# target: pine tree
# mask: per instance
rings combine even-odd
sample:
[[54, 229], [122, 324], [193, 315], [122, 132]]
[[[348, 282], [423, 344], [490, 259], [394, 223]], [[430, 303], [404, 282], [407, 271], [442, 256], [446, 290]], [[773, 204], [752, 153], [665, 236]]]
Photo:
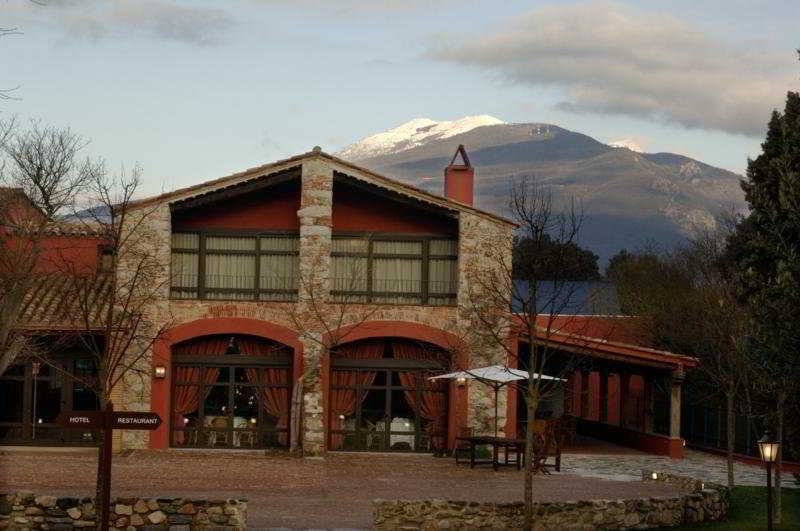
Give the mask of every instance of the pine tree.
[[[753, 360], [763, 376], [761, 385], [771, 398], [774, 409], [771, 416], [777, 427], [777, 436], [794, 439], [791, 433], [783, 434], [784, 426], [795, 427], [800, 385], [800, 93], [789, 91], [783, 113], [774, 111], [768, 125], [766, 138], [762, 145], [762, 152], [755, 160], [749, 160], [746, 179], [742, 184], [751, 212], [740, 224], [730, 242], [730, 250], [739, 270], [741, 295], [750, 305], [755, 323], [754, 354]], [[780, 523], [780, 494], [776, 498], [776, 521]], [[780, 487], [780, 465], [775, 484]]]

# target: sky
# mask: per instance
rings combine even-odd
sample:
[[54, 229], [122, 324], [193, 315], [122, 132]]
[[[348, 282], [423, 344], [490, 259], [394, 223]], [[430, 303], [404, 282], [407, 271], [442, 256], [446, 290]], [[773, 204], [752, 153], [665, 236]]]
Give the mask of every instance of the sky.
[[469, 115], [488, 114], [510, 123], [551, 123], [607, 142], [631, 140], [648, 152], [671, 151], [740, 173], [759, 150], [771, 110], [783, 107], [787, 90], [800, 90], [800, 66], [796, 50], [800, 45], [800, 3], [796, 0], [651, 0], [604, 2], [437, 0], [240, 0], [225, 2], [198, 0], [0, 0], [0, 28], [17, 28], [17, 32], [0, 37], [0, 89], [12, 89], [13, 99], [0, 100], [0, 119], [15, 115], [23, 125], [31, 120], [70, 128], [90, 141], [85, 154], [104, 158], [110, 168], [142, 167], [144, 196], [200, 182], [311, 150], [315, 144], [332, 153], [361, 138], [421, 117], [447, 121]]

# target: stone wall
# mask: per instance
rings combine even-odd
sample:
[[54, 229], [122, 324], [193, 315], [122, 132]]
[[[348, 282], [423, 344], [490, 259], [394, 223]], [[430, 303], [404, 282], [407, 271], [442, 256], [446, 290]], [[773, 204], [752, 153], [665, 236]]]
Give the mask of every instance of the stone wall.
[[[623, 500], [598, 500], [540, 503], [534, 505], [534, 531], [573, 529], [591, 530], [598, 529], [641, 529], [677, 526], [686, 523], [708, 522], [725, 519], [729, 508], [728, 488], [719, 485], [703, 484], [692, 479], [660, 474], [659, 480], [684, 488], [689, 485], [693, 489], [680, 495]], [[523, 502], [503, 503], [486, 503], [436, 500], [422, 501], [396, 501], [374, 500], [374, 529], [434, 530], [443, 529], [522, 529], [524, 521], [524, 506]], [[697, 485], [702, 485], [701, 490], [696, 490]], [[652, 480], [649, 472], [646, 480]]]
[[[219, 529], [242, 530], [246, 528], [247, 500], [201, 500], [134, 498], [119, 498], [111, 502], [112, 514], [109, 524], [112, 529], [139, 530], [153, 531], [158, 530], [185, 531], [207, 529]], [[23, 491], [12, 494], [0, 494], [0, 529], [9, 531], [43, 529], [66, 531], [76, 529], [94, 529], [96, 514], [93, 499], [36, 495], [32, 492]]]
[[[509, 360], [509, 351], [497, 339], [509, 336], [511, 319], [508, 309], [510, 301], [509, 279], [506, 273], [511, 270], [512, 243], [512, 227], [472, 213], [459, 212], [459, 269], [458, 324], [459, 334], [471, 348], [469, 367], [479, 367], [499, 364], [504, 365], [517, 360]], [[494, 434], [495, 408], [495, 397], [497, 401], [497, 425], [501, 436], [506, 435], [507, 387], [502, 387], [496, 396], [490, 386], [470, 381], [467, 425], [472, 426], [477, 434]]]

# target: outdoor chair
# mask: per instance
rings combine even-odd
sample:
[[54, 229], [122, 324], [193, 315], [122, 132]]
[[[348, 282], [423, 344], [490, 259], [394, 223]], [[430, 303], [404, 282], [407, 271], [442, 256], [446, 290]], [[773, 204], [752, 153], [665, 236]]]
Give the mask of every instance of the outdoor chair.
[[[559, 429], [558, 423], [551, 421], [541, 421], [545, 423], [543, 429], [537, 433], [535, 453], [537, 458], [535, 469], [545, 474], [549, 474], [548, 467], [554, 468], [558, 472], [560, 472], [562, 443], [561, 440], [562, 435]], [[547, 462], [550, 457], [554, 458], [553, 464], [548, 464]]]
[[563, 416], [554, 420], [554, 427], [560, 446], [572, 446], [575, 442], [577, 427], [577, 422], [575, 418], [568, 415]]

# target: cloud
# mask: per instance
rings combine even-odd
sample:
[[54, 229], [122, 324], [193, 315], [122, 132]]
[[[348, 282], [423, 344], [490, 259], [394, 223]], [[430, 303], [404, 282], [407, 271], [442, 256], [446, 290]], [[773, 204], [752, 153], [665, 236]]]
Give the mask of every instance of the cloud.
[[677, 124], [687, 127], [721, 131], [751, 136], [762, 136], [772, 108], [781, 105], [787, 89], [795, 83], [795, 62], [791, 50], [783, 56], [750, 53], [716, 41], [696, 28], [668, 14], [641, 11], [610, 3], [590, 3], [566, 6], [547, 6], [530, 12], [496, 32], [464, 42], [441, 42], [429, 50], [427, 55], [435, 59], [486, 69], [513, 83], [542, 87], [563, 88], [566, 97], [557, 107], [576, 113], [597, 113], [635, 117]]
[[370, 59], [372, 60], [363, 61], [362, 64], [366, 69], [372, 72], [378, 72], [386, 70], [391, 68], [395, 66], [394, 62], [384, 59]]
[[234, 24], [233, 20], [227, 12], [221, 9], [186, 5], [170, 0], [139, 0], [133, 1], [111, 0], [54, 0], [43, 6], [29, 3], [16, 5], [16, 15], [26, 23], [35, 22], [51, 23], [61, 28], [66, 38], [97, 41], [102, 39], [138, 35], [199, 45], [213, 45], [221, 41]]
[[253, 0], [256, 4], [284, 6], [306, 10], [310, 10], [344, 16], [387, 11], [400, 12], [405, 12], [423, 9], [429, 10], [455, 3], [454, 0]]

